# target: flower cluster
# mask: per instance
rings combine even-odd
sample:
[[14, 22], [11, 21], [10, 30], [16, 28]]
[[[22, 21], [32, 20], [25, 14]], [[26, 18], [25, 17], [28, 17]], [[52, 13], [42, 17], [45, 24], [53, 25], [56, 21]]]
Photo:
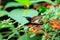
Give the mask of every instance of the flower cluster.
[[37, 34], [38, 32], [39, 34], [39, 29], [40, 31], [39, 26], [38, 28], [35, 24], [34, 26], [29, 28], [29, 31]]
[[50, 22], [51, 26], [55, 29], [60, 29], [60, 20], [56, 19], [54, 19], [50, 20]]

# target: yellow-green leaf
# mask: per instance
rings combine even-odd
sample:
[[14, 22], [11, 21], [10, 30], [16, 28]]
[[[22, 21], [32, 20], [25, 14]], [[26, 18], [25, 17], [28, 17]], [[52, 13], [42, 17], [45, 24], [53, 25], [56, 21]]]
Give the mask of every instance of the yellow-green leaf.
[[21, 4], [28, 6], [30, 5], [30, 0], [15, 0]]

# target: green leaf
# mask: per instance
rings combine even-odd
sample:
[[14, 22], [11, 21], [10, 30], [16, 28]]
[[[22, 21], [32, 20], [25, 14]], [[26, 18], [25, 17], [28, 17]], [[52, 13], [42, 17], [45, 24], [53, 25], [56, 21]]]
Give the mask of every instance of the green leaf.
[[55, 33], [51, 35], [54, 35], [52, 36], [52, 40], [54, 40], [55, 39], [57, 34]]
[[21, 4], [28, 6], [30, 5], [30, 0], [14, 0], [20, 3]]
[[1, 33], [0, 36], [0, 40], [3, 40], [3, 37]]
[[[42, 5], [41, 5], [35, 9], [40, 11], [39, 12], [40, 14], [45, 12], [48, 8], [47, 8]], [[44, 9], [44, 10], [43, 11], [43, 9]]]
[[15, 9], [11, 11], [10, 14], [7, 15], [9, 16], [18, 22], [22, 24], [24, 24], [28, 23], [28, 22], [25, 17], [33, 17], [38, 15], [38, 12], [36, 10], [28, 9], [27, 10], [21, 9]]
[[7, 28], [11, 28], [15, 26], [8, 24], [7, 24], [0, 23], [0, 29]]
[[27, 19], [21, 16], [17, 16], [13, 14], [11, 15], [9, 15], [9, 16], [18, 22], [22, 24], [20, 25], [23, 25], [29, 22], [27, 21], [29, 20], [25, 20]]
[[3, 7], [4, 6], [0, 6], [0, 11]]
[[16, 10], [14, 10], [10, 12], [11, 13], [7, 15], [12, 18], [23, 25], [24, 24], [28, 23], [28, 19], [27, 21], [25, 17], [24, 19], [22, 12], [24, 11]]
[[14, 33], [13, 33], [10, 35], [9, 36], [7, 39], [8, 40], [14, 36], [16, 34]]
[[6, 4], [5, 9], [10, 7], [14, 7], [23, 6], [23, 5], [16, 2], [10, 2]]
[[55, 0], [55, 3], [58, 4], [60, 3], [60, 0]]
[[25, 9], [24, 16], [27, 17], [33, 17], [38, 15], [38, 12], [35, 10], [31, 9], [27, 9], [26, 11]]
[[42, 1], [47, 2], [48, 2], [52, 4], [53, 2], [50, 0], [32, 0], [29, 2], [33, 3], [44, 2]]
[[50, 23], [46, 23], [42, 26], [44, 26], [44, 30], [47, 32], [51, 31], [52, 30], [49, 24]]
[[55, 40], [60, 40], [60, 38], [58, 37], [56, 37]]
[[41, 40], [41, 37], [39, 36], [35, 36], [31, 38], [30, 39], [30, 34], [24, 34], [24, 35], [18, 38], [18, 40]]
[[1, 11], [0, 12], [0, 17], [7, 15], [8, 13], [9, 12], [3, 10]]
[[52, 4], [54, 3], [50, 0], [15, 0], [18, 2], [25, 5], [29, 6], [31, 4], [40, 2], [45, 1], [43, 2], [48, 2]]

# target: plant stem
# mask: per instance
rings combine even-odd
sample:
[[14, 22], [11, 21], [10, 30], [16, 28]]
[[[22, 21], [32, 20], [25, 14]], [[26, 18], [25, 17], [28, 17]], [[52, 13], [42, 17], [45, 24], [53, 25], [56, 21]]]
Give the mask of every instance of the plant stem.
[[1, 6], [1, 2], [3, 1], [0, 0], [0, 4]]

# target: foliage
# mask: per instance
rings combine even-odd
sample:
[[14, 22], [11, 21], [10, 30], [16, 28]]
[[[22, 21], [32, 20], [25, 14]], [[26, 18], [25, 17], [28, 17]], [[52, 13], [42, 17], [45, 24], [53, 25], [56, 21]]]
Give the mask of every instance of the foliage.
[[[59, 0], [55, 0], [54, 2], [50, 0], [14, 0], [14, 3], [13, 1], [11, 2], [6, 2], [8, 3], [4, 6], [0, 5], [0, 32], [1, 30], [0, 35], [0, 40], [60, 40], [60, 7]], [[5, 18], [3, 17], [8, 16]], [[34, 5], [33, 6], [33, 7], [30, 6]], [[5, 30], [6, 28], [6, 32]]]

